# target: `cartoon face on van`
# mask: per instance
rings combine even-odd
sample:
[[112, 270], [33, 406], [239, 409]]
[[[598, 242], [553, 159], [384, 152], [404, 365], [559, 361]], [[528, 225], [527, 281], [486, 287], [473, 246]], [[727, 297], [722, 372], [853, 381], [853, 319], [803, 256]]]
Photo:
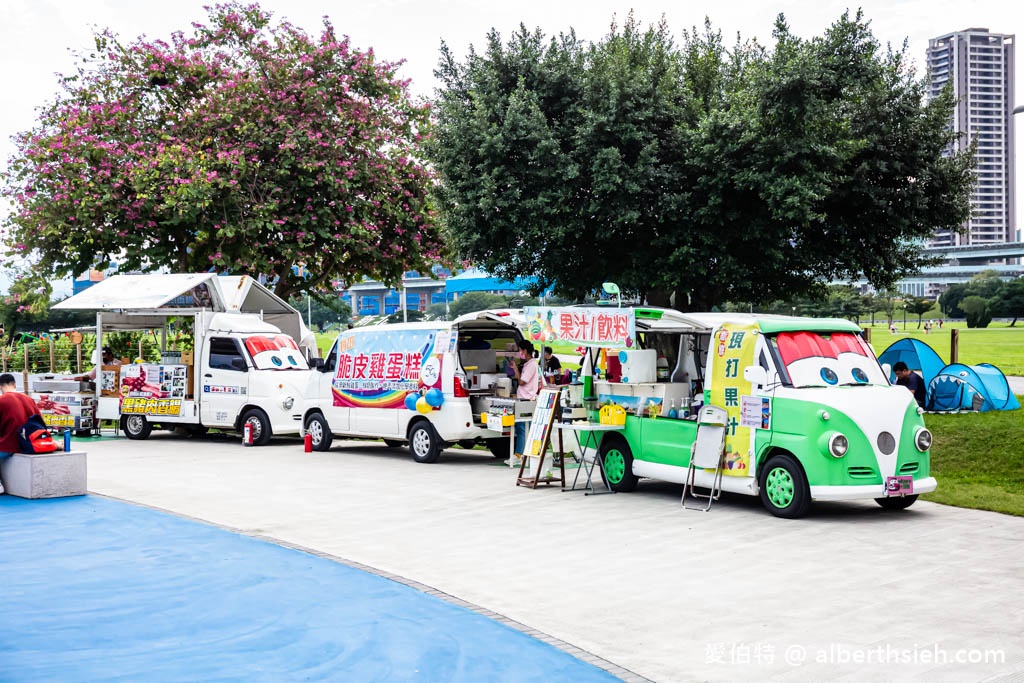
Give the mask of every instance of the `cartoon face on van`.
[[[671, 369], [668, 382], [616, 384], [614, 380], [594, 383], [599, 400], [630, 395], [671, 406], [681, 395], [685, 406], [694, 408], [668, 420], [630, 413], [622, 430], [605, 436], [600, 442], [606, 478], [615, 491], [629, 491], [645, 476], [685, 484], [689, 475], [696, 486], [759, 496], [767, 509], [781, 518], [805, 515], [812, 501], [873, 499], [888, 510], [908, 507], [920, 494], [935, 490], [936, 482], [930, 475], [930, 437], [911, 393], [902, 387], [891, 385], [858, 327], [849, 321], [732, 314], [683, 313], [659, 309], [638, 309], [636, 322], [640, 348], [657, 349]], [[724, 446], [719, 470], [689, 469], [702, 418], [701, 405], [712, 407], [724, 424]]]
[[[828, 328], [821, 330], [784, 330], [762, 335], [770, 370], [775, 370], [775, 382], [760, 391], [772, 401], [773, 424], [767, 439], [763, 439], [758, 450], [762, 499], [774, 513], [803, 512], [810, 500], [878, 499], [885, 508], [912, 504], [905, 496], [935, 490], [935, 481], [929, 475], [931, 434], [926, 430], [911, 392], [890, 384], [869, 346], [857, 332]], [[795, 459], [801, 471], [787, 466], [787, 458]], [[769, 481], [781, 482], [782, 486], [771, 487]], [[901, 498], [889, 498], [895, 490]]]
[[308, 370], [308, 366], [294, 339], [281, 333], [276, 335], [257, 335], [246, 337], [244, 341], [246, 348], [252, 359], [254, 366], [257, 370]]

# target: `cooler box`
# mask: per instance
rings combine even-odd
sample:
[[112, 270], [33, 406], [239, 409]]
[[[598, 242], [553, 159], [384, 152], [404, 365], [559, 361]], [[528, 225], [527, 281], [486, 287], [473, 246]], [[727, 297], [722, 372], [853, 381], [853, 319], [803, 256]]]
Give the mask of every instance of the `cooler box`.
[[639, 383], [654, 383], [657, 378], [657, 351], [653, 349], [646, 349], [642, 350], [625, 350], [619, 352], [618, 357], [621, 367], [621, 382], [634, 384]]

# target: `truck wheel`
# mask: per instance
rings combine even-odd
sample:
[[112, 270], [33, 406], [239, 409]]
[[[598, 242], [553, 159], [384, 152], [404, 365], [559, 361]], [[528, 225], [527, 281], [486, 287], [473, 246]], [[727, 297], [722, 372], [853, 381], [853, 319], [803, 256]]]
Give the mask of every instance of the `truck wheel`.
[[121, 427], [128, 439], [137, 440], [143, 440], [149, 438], [153, 426], [149, 423], [144, 415], [129, 415], [122, 417]]
[[790, 519], [802, 517], [808, 512], [810, 505], [810, 494], [806, 477], [799, 463], [791, 455], [781, 454], [770, 459], [760, 473], [759, 482], [759, 495], [763, 505], [775, 516]]
[[412, 426], [409, 433], [409, 449], [415, 461], [422, 463], [432, 463], [437, 460], [443, 447], [443, 443], [429, 422], [421, 421]]
[[635, 488], [639, 480], [632, 472], [633, 458], [629, 444], [622, 438], [604, 439], [601, 444], [601, 454], [604, 465], [601, 469], [603, 478], [613, 491], [620, 492], [629, 492]]
[[253, 445], [258, 446], [266, 445], [269, 441], [271, 436], [271, 430], [268, 418], [264, 411], [258, 408], [252, 408], [244, 413], [241, 424], [242, 429], [247, 422], [251, 426]]
[[509, 439], [505, 438], [493, 438], [486, 440], [486, 444], [494, 457], [501, 460], [508, 459], [511, 451], [510, 446]]
[[909, 496], [876, 498], [875, 502], [883, 508], [887, 510], [902, 510], [908, 508], [915, 503], [919, 495], [911, 495]]
[[321, 413], [313, 413], [306, 419], [305, 432], [311, 436], [312, 450], [320, 452], [329, 450], [332, 443], [333, 435], [325, 418]]

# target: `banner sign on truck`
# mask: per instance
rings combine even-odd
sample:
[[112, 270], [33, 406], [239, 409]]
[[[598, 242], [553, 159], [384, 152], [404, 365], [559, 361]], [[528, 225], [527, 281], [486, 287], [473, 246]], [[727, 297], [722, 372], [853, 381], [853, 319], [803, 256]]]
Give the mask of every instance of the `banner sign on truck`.
[[635, 346], [636, 340], [635, 314], [633, 308], [563, 307], [525, 307], [524, 312], [526, 320], [526, 334], [528, 339], [537, 342], [565, 341], [587, 346], [613, 348], [630, 348]]
[[[767, 400], [754, 403], [751, 383], [743, 378], [743, 368], [754, 364], [757, 324], [744, 325], [724, 324], [715, 334], [709, 354], [714, 354], [709, 404], [724, 407], [728, 414], [724, 476], [750, 476], [750, 453], [753, 436], [752, 428], [767, 428], [770, 424], [770, 404]], [[758, 420], [754, 420], [751, 413], [756, 410]]]
[[333, 384], [333, 405], [341, 407], [405, 408], [404, 401], [407, 394], [418, 391], [421, 385], [421, 373], [425, 365], [433, 368], [437, 363], [437, 381], [440, 382], [439, 363], [441, 358], [432, 358], [440, 329], [402, 331], [345, 333], [339, 338], [337, 366]]

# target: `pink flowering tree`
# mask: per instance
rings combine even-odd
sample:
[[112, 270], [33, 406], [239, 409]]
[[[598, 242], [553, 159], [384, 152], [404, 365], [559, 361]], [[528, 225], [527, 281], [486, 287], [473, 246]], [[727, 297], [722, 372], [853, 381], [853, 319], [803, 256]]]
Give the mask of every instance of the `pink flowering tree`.
[[283, 297], [300, 291], [327, 292], [335, 280], [354, 282], [367, 275], [393, 284], [407, 270], [425, 270], [441, 257], [442, 241], [427, 191], [432, 179], [417, 150], [429, 127], [429, 107], [412, 100], [395, 64], [378, 60], [372, 51], [358, 51], [327, 22], [316, 38], [287, 23], [276, 22], [257, 6], [232, 3], [209, 8], [207, 23], [194, 23], [190, 32], [175, 32], [168, 42], [143, 38], [127, 44], [108, 31], [95, 34], [95, 51], [83, 56], [77, 73], [60, 78], [61, 94], [42, 109], [37, 127], [16, 137], [18, 148], [3, 180], [4, 193], [13, 200], [14, 210], [5, 221], [3, 238], [11, 253], [32, 257], [43, 274], [80, 274], [93, 265], [116, 261], [122, 270], [215, 271], [267, 275]]

